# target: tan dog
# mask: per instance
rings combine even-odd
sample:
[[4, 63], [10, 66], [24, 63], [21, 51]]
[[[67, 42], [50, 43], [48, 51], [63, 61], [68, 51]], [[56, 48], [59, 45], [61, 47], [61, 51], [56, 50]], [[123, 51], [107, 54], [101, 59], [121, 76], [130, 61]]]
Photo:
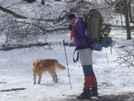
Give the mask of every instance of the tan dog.
[[39, 85], [40, 83], [43, 72], [48, 71], [52, 77], [53, 79], [53, 81], [58, 82], [58, 80], [57, 75], [55, 69], [56, 71], [56, 67], [60, 69], [65, 69], [65, 67], [59, 63], [56, 59], [42, 59], [38, 60], [35, 60], [32, 65], [32, 67], [34, 82], [32, 83], [36, 84], [36, 76], [39, 76], [38, 83]]

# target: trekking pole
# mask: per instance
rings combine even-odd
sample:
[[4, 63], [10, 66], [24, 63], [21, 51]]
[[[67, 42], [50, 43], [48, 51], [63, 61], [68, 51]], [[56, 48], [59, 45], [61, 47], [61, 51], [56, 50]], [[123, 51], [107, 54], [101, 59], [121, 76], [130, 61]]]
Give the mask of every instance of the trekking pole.
[[64, 49], [66, 61], [68, 71], [68, 75], [69, 79], [70, 89], [72, 89], [71, 82], [70, 71], [69, 70], [68, 63], [66, 50], [65, 45], [65, 41], [63, 40]]

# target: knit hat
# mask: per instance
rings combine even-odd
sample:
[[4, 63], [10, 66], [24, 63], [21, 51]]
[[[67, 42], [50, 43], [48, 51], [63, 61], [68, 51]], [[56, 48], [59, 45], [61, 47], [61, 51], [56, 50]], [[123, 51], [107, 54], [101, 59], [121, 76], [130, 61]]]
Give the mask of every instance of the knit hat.
[[76, 17], [75, 16], [74, 14], [69, 14], [66, 18], [67, 21], [71, 20]]

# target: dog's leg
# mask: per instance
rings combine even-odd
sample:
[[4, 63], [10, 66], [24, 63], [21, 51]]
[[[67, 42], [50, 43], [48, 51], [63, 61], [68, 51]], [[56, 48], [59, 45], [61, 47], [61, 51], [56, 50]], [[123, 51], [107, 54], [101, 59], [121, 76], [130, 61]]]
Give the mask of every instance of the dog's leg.
[[33, 72], [33, 77], [34, 81], [33, 84], [36, 84], [36, 76]]
[[39, 85], [42, 77], [42, 74], [40, 74], [38, 79], [38, 83]]
[[49, 72], [51, 75], [53, 79], [53, 81], [58, 82], [57, 73], [56, 75], [55, 71], [49, 71]]

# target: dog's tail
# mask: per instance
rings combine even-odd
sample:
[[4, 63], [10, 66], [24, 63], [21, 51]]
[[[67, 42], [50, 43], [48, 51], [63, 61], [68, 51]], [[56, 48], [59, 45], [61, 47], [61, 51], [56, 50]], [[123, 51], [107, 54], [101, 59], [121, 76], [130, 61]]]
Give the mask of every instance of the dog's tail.
[[65, 69], [66, 67], [62, 65], [57, 61], [56, 60], [55, 64], [57, 68], [61, 69]]

